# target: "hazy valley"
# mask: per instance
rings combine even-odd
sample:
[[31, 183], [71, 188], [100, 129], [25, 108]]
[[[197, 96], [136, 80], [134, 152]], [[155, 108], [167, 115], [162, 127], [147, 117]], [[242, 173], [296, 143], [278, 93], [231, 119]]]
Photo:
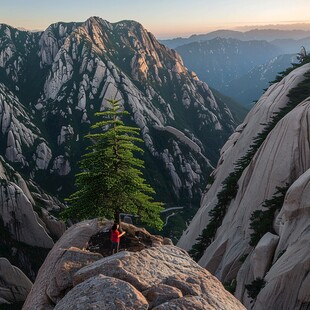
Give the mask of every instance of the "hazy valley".
[[222, 93], [234, 99], [238, 102], [248, 107], [258, 100], [268, 86], [270, 82], [274, 81], [277, 74], [283, 71], [293, 63], [297, 63], [296, 55], [303, 46], [308, 50], [310, 49], [310, 32], [305, 30], [254, 29], [249, 31], [244, 32], [227, 30], [219, 30], [203, 35], [193, 35], [188, 38], [179, 38], [159, 41], [169, 47], [176, 49], [181, 56], [185, 64], [188, 69], [195, 71], [201, 79]]

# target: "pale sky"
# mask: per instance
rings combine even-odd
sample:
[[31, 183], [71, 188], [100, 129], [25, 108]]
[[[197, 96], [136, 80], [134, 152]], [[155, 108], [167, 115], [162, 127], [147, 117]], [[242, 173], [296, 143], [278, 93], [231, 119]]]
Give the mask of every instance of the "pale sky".
[[28, 29], [37, 29], [44, 30], [52, 23], [60, 21], [84, 21], [91, 16], [98, 16], [111, 22], [115, 22], [126, 19], [135, 20], [139, 22], [148, 30], [159, 38], [182, 36], [187, 36], [194, 33], [204, 33], [218, 29], [232, 29], [239, 26], [248, 25], [304, 23], [310, 23], [310, 0], [87, 0], [83, 1], [77, 0], [0, 0], [0, 23], [5, 23], [15, 27], [22, 27]]

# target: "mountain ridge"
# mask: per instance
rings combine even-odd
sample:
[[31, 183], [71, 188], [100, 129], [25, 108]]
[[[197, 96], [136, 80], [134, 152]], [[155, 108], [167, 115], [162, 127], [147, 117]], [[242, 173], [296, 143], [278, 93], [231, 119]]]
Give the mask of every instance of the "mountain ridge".
[[252, 29], [244, 32], [235, 30], [216, 30], [206, 34], [194, 34], [186, 38], [179, 37], [174, 39], [158, 40], [162, 43], [166, 45], [171, 48], [175, 48], [179, 46], [194, 42], [203, 41], [213, 39], [217, 37], [226, 38], [233, 38], [246, 41], [251, 40], [261, 40], [272, 41], [276, 39], [295, 39], [297, 40], [309, 37], [310, 31], [308, 30], [289, 30], [267, 29]]
[[[141, 135], [144, 140], [147, 179], [158, 192], [157, 199], [161, 199], [169, 205], [187, 205], [195, 209], [199, 201], [206, 179], [205, 171], [211, 171], [218, 157], [218, 150], [237, 124], [224, 102], [217, 102], [208, 86], [185, 68], [179, 55], [161, 44], [139, 24], [131, 21], [112, 24], [98, 17], [93, 17], [82, 23], [54, 23], [39, 35], [18, 30], [6, 30], [5, 26], [0, 26], [0, 66], [5, 77], [0, 81], [10, 88], [11, 92], [3, 92], [3, 100], [6, 110], [1, 110], [0, 117], [6, 124], [0, 136], [3, 153], [6, 161], [28, 181], [37, 183], [51, 195], [55, 195], [61, 200], [72, 192], [74, 175], [78, 170], [77, 163], [87, 144], [82, 137], [88, 133], [90, 124], [94, 122], [94, 112], [105, 109], [107, 104], [104, 98], [113, 98], [121, 100], [122, 106], [132, 114], [127, 121], [141, 129]], [[22, 130], [25, 119], [30, 120], [26, 130]], [[14, 105], [8, 105], [9, 97], [13, 97]]]

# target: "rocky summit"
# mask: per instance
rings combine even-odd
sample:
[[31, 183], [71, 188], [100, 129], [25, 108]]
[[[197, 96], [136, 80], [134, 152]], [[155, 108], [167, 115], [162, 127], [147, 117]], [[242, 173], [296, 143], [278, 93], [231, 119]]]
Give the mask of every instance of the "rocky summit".
[[[194, 262], [185, 251], [172, 245], [166, 245], [162, 238], [149, 236], [154, 240], [153, 245], [136, 252], [125, 251], [103, 258], [100, 254], [90, 252], [85, 249], [92, 235], [110, 228], [113, 223], [94, 220], [82, 222], [70, 228], [55, 245], [41, 268], [33, 287], [24, 305], [22, 310], [39, 309], [108, 309], [152, 309], [156, 310], [173, 309], [229, 309], [233, 310], [245, 309], [222, 285], [214, 276]], [[125, 230], [134, 237], [140, 230], [131, 225], [123, 225]]]
[[[309, 111], [310, 103], [310, 64], [306, 63], [292, 71], [268, 89], [249, 113], [244, 121], [230, 138], [221, 151], [221, 158], [213, 174], [214, 182], [203, 197], [200, 209], [178, 243], [181, 247], [192, 251], [201, 266], [205, 267], [223, 282], [234, 287], [235, 295], [249, 309], [310, 309], [309, 282], [310, 261], [309, 250], [309, 194], [308, 190], [310, 165]], [[202, 236], [206, 243], [200, 242]]]

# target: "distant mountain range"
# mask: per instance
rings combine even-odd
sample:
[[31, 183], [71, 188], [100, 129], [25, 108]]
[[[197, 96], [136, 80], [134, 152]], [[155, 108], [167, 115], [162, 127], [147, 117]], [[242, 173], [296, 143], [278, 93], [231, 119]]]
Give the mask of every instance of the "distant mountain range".
[[287, 55], [283, 55], [277, 56], [263, 64], [255, 67], [247, 73], [242, 76], [231, 81], [219, 90], [224, 94], [232, 98], [243, 105], [248, 106], [252, 104], [260, 98], [264, 91], [275, 78], [277, 74], [283, 71], [287, 68], [291, 66], [292, 63], [296, 63], [298, 61], [295, 54], [291, 54]]
[[253, 29], [245, 32], [230, 30], [219, 30], [215, 31], [205, 34], [193, 35], [187, 38], [178, 38], [163, 40], [158, 40], [163, 44], [171, 48], [175, 48], [179, 46], [195, 42], [210, 40], [218, 37], [223, 38], [231, 38], [240, 40], [244, 41], [257, 40], [264, 40], [270, 42], [275, 40], [284, 39], [299, 40], [304, 39], [310, 37], [310, 31], [300, 30], [288, 30], [266, 29]]
[[300, 30], [254, 29], [244, 32], [229, 30], [220, 30], [200, 35], [193, 35], [188, 38], [179, 38], [168, 40], [160, 40], [163, 44], [176, 49], [181, 56], [187, 68], [197, 73], [198, 77], [206, 82], [211, 86], [240, 103], [246, 106], [250, 105], [254, 101], [258, 99], [270, 81], [274, 80], [277, 74], [290, 66], [292, 62], [298, 62], [295, 56], [303, 46], [306, 50], [310, 50], [310, 31]]
[[281, 50], [273, 45], [265, 41], [242, 41], [237, 39], [225, 38], [218, 38], [205, 41], [195, 42], [177, 47], [176, 50], [181, 56], [186, 66], [197, 74], [199, 78], [209, 83], [213, 87], [220, 90], [229, 82], [242, 76], [250, 71], [256, 66], [264, 63], [281, 53]]

